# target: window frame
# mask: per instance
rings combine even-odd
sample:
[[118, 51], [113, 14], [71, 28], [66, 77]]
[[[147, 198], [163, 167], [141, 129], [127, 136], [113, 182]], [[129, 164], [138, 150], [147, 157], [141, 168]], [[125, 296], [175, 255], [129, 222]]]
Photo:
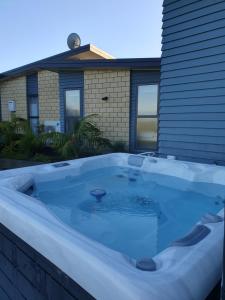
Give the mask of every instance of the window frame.
[[[134, 150], [138, 152], [145, 151], [155, 151], [158, 149], [158, 145], [159, 127], [159, 89], [160, 87], [158, 82], [150, 82], [148, 83], [138, 83], [136, 86], [136, 93], [135, 91], [136, 96], [135, 111], [136, 111], [135, 118], [135, 130], [134, 135], [135, 139], [134, 144]], [[157, 133], [156, 131], [157, 136], [157, 140], [155, 144], [155, 147], [149, 148], [143, 148], [138, 146], [137, 137], [137, 124], [138, 118], [155, 119], [157, 119]], [[138, 112], [138, 90], [140, 86], [150, 86], [152, 85], [157, 86], [157, 103], [156, 114], [143, 115], [139, 115]]]

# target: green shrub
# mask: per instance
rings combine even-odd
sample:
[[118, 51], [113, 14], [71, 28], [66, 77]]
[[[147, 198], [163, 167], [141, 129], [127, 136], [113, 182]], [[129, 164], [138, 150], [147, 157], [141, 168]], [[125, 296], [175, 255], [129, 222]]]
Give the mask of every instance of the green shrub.
[[112, 147], [111, 147], [114, 153], [115, 152], [126, 152], [126, 146], [125, 142], [121, 141], [117, 141], [113, 143], [112, 142]]
[[23, 119], [14, 117], [11, 122], [0, 122], [0, 156], [6, 158], [21, 159], [47, 162], [59, 160], [73, 159], [78, 157], [82, 157], [105, 153], [109, 152], [112, 146], [109, 140], [103, 137], [101, 132], [96, 124], [96, 120], [100, 117], [97, 115], [89, 115], [75, 123], [73, 132], [69, 134], [56, 132], [49, 133], [45, 133], [41, 127], [38, 134], [35, 135], [29, 125], [28, 121]]

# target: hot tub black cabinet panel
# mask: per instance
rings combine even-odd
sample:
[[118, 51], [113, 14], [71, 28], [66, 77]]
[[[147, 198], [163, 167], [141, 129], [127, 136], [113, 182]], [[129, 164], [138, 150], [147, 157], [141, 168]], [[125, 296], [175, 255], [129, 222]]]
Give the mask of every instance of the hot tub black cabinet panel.
[[0, 299], [5, 300], [76, 300], [80, 299], [91, 300], [95, 299], [70, 278], [63, 272], [48, 260], [1, 224], [0, 225]]

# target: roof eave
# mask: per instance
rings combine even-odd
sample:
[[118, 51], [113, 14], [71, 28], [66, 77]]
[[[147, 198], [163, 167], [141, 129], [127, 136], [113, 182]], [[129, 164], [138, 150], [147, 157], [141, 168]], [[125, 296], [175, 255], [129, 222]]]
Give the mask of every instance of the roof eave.
[[73, 61], [63, 60], [52, 60], [54, 59], [49, 60], [45, 59], [31, 64], [26, 65], [22, 67], [11, 70], [0, 74], [0, 81], [3, 81], [20, 76], [22, 76], [43, 70], [50, 70], [56, 72], [68, 70], [70, 71], [74, 71], [92, 69], [117, 69], [122, 68], [120, 69], [141, 70], [160, 70], [160, 64], [161, 58], [131, 58], [129, 59], [104, 59], [82, 60]]

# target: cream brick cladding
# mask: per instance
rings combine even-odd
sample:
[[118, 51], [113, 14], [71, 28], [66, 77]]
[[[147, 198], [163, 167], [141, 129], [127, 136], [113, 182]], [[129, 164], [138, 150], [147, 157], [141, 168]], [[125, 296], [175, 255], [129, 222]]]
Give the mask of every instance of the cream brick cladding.
[[23, 118], [27, 118], [27, 109], [26, 88], [26, 78], [27, 77], [23, 76], [0, 83], [1, 106], [2, 114], [2, 119], [5, 120], [10, 120], [10, 113], [8, 110], [8, 100], [15, 100], [16, 102], [16, 116]]
[[58, 73], [47, 71], [46, 70], [38, 72], [38, 84], [39, 106], [39, 115], [40, 123], [42, 123], [43, 124], [45, 120], [59, 120], [60, 118], [59, 105], [59, 78]]
[[[130, 92], [130, 71], [122, 70], [96, 70], [89, 70], [84, 72], [84, 106], [85, 115], [96, 113], [100, 115], [100, 119], [98, 124], [103, 133], [103, 135], [113, 141], [124, 141], [128, 146], [129, 140], [129, 114]], [[102, 100], [103, 97], [108, 97], [107, 101]]]

